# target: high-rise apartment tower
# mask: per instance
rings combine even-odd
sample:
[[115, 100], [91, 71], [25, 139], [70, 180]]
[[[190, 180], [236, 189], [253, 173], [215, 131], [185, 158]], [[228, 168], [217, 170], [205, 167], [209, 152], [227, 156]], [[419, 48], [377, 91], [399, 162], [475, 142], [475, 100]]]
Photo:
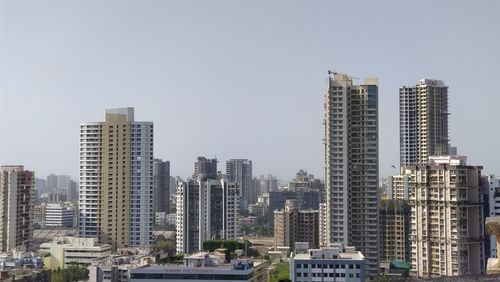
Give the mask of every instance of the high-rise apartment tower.
[[154, 191], [155, 212], [170, 212], [170, 162], [159, 159], [153, 159]]
[[340, 243], [353, 246], [364, 254], [366, 258], [367, 275], [374, 277], [378, 274], [379, 255], [378, 197], [378, 79], [366, 79], [364, 84], [354, 85], [350, 76], [329, 71], [328, 86], [324, 101], [325, 111], [325, 172], [327, 224], [327, 230], [326, 239], [328, 243]]
[[176, 248], [178, 253], [190, 253], [203, 250], [203, 242], [207, 240], [216, 239], [235, 239], [237, 236], [237, 223], [239, 196], [237, 183], [229, 183], [224, 180], [216, 180], [209, 179], [205, 180], [189, 180], [185, 182], [178, 182], [176, 193]]
[[208, 159], [202, 156], [198, 157], [196, 163], [195, 161], [193, 179], [204, 179], [202, 180], [211, 179], [217, 179], [217, 173], [218, 175], [217, 166], [217, 160], [216, 158], [212, 159]]
[[34, 172], [25, 170], [23, 166], [0, 166], [0, 252], [6, 252], [21, 247], [30, 251], [33, 234], [34, 198], [35, 197], [34, 190], [35, 179]]
[[226, 162], [226, 177], [229, 182], [237, 182], [241, 190], [240, 207], [241, 210], [247, 210], [249, 204], [255, 203], [256, 199], [256, 195], [254, 192], [252, 185], [252, 161], [245, 159], [231, 159]]
[[445, 155], [449, 154], [448, 126], [448, 87], [440, 80], [422, 79], [414, 86], [401, 86], [400, 91], [400, 161], [401, 165], [412, 165], [428, 163], [429, 156], [441, 155]]
[[98, 122], [84, 123], [80, 125], [80, 187], [79, 208], [80, 214], [79, 231], [81, 237], [99, 237], [101, 243], [109, 243], [115, 247], [138, 246], [148, 246], [151, 242], [154, 219], [153, 202], [153, 122], [134, 122], [134, 108], [128, 108], [106, 109], [105, 122]]
[[465, 157], [449, 156], [435, 156], [430, 158], [428, 164], [402, 167], [401, 173], [409, 176], [409, 206], [411, 211], [410, 222], [411, 261], [412, 265], [411, 275], [427, 278], [445, 276], [458, 276], [479, 274], [484, 273], [485, 268], [484, 249], [484, 225], [483, 200], [480, 186], [481, 166], [467, 166]]

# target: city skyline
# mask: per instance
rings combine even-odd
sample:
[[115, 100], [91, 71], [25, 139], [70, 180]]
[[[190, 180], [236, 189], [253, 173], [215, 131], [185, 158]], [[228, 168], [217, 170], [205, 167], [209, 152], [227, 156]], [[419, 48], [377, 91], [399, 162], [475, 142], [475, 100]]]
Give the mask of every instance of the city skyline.
[[[322, 101], [326, 88], [327, 70], [334, 70], [360, 77], [378, 76], [380, 83], [380, 177], [396, 173], [390, 166], [399, 164], [398, 139], [398, 91], [402, 85], [411, 85], [423, 78], [443, 80], [448, 85], [451, 117], [449, 136], [453, 145], [473, 163], [482, 163], [485, 173], [500, 174], [500, 165], [491, 151], [498, 139], [498, 124], [485, 125], [495, 119], [495, 111], [500, 99], [492, 82], [499, 74], [500, 57], [496, 52], [500, 47], [499, 39], [491, 35], [500, 33], [499, 20], [495, 13], [500, 7], [498, 2], [479, 3], [471, 7], [463, 2], [442, 1], [429, 7], [422, 4], [382, 3], [365, 3], [363, 10], [346, 3], [293, 3], [285, 7], [279, 3], [236, 4], [228, 2], [223, 5], [206, 4], [198, 10], [185, 3], [126, 3], [113, 13], [114, 6], [103, 4], [99, 10], [83, 9], [85, 4], [66, 3], [57, 5], [33, 3], [33, 9], [14, 2], [4, 2], [2, 12], [2, 59], [0, 107], [0, 164], [21, 164], [43, 177], [50, 173], [67, 174], [78, 179], [78, 123], [101, 119], [105, 108], [136, 107], [139, 119], [155, 121], [155, 157], [171, 161], [172, 175], [189, 176], [196, 156], [217, 157], [220, 162], [235, 158], [252, 159], [255, 175], [271, 173], [282, 179], [291, 179], [301, 167], [319, 178], [324, 178], [322, 131]], [[351, 10], [358, 12], [359, 22], [350, 21]], [[425, 17], [409, 10], [428, 9]], [[18, 118], [19, 109], [24, 109], [22, 120]], [[221, 138], [220, 129], [230, 133]], [[366, 29], [368, 22], [373, 30]]]

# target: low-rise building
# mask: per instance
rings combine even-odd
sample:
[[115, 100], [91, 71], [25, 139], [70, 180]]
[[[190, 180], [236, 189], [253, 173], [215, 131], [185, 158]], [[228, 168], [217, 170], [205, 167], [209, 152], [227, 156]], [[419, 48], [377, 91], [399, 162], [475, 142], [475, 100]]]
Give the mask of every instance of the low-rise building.
[[248, 205], [248, 209], [249, 213], [259, 217], [262, 217], [266, 215], [268, 211], [268, 206], [260, 202], [257, 203]]
[[0, 271], [0, 281], [11, 282], [51, 282], [51, 271], [46, 268], [32, 269], [34, 268], [19, 268], [11, 271]]
[[111, 255], [111, 245], [107, 244], [99, 244], [97, 238], [81, 238], [65, 236], [63, 237], [55, 237], [52, 242], [46, 243], [42, 243], [40, 246], [40, 251], [49, 254], [51, 254], [44, 259], [44, 264], [49, 268], [53, 270], [58, 268], [63, 269], [70, 264], [89, 265], [92, 260], [106, 257]]
[[290, 265], [290, 278], [292, 282], [309, 281], [333, 281], [337, 282], [350, 281], [357, 282], [365, 281], [365, 259], [364, 255], [353, 247], [345, 247], [341, 244], [334, 244], [329, 247], [324, 247], [320, 249], [311, 249], [305, 254], [292, 254], [289, 261]]
[[12, 253], [5, 253], [0, 256], [0, 281], [33, 282], [33, 281], [40, 282], [50, 282], [51, 276], [50, 270], [44, 267], [42, 258], [37, 256], [30, 252], [20, 252], [13, 250]]
[[148, 282], [171, 281], [249, 281], [262, 282], [267, 281], [267, 263], [260, 261], [255, 261], [251, 259], [234, 259], [227, 263], [224, 262], [224, 257], [217, 254], [200, 253], [184, 258], [184, 265], [155, 265], [130, 269], [130, 282]]
[[89, 274], [89, 282], [126, 282], [130, 281], [130, 270], [135, 268], [147, 266], [155, 262], [155, 257], [148, 255], [140, 255], [136, 256], [132, 255], [117, 255], [114, 256], [92, 261], [91, 265], [88, 266]]
[[74, 211], [72, 207], [69, 207], [62, 203], [51, 203], [46, 205], [45, 210], [45, 220], [44, 222], [46, 227], [72, 227], [73, 225]]

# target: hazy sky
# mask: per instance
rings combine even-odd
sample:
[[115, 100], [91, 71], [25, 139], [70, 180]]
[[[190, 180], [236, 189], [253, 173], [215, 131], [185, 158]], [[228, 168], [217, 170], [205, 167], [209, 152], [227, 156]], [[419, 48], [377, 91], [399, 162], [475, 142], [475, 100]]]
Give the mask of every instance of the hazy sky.
[[134, 106], [136, 120], [155, 122], [155, 157], [171, 160], [171, 174], [184, 177], [191, 174], [196, 156], [218, 157], [221, 170], [228, 158], [248, 158], [253, 160], [254, 175], [272, 173], [283, 179], [292, 178], [297, 170], [302, 168], [323, 178], [323, 98], [328, 70], [333, 69], [359, 77], [379, 77], [380, 176], [394, 172], [390, 165], [399, 163], [398, 88], [425, 77], [444, 80], [449, 87], [450, 121], [450, 138], [461, 154], [467, 155], [471, 164], [485, 166], [484, 172], [500, 174], [500, 93], [498, 86], [500, 75], [500, 1], [312, 1], [5, 1], [1, 1], [0, 164], [23, 164], [42, 178], [50, 173], [78, 175], [79, 123], [103, 120], [105, 108]]

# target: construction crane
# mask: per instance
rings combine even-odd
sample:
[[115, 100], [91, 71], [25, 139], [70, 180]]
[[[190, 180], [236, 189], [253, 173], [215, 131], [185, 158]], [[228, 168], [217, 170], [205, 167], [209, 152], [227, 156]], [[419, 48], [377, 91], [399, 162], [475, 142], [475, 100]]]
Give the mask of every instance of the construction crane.
[[[343, 74], [341, 75], [344, 75], [350, 78], [351, 79], [361, 80], [360, 79], [360, 78], [353, 76], [345, 74]], [[328, 73], [329, 75], [333, 74], [334, 75], [340, 74], [342, 73], [339, 73], [335, 71], [330, 71], [329, 69]]]

